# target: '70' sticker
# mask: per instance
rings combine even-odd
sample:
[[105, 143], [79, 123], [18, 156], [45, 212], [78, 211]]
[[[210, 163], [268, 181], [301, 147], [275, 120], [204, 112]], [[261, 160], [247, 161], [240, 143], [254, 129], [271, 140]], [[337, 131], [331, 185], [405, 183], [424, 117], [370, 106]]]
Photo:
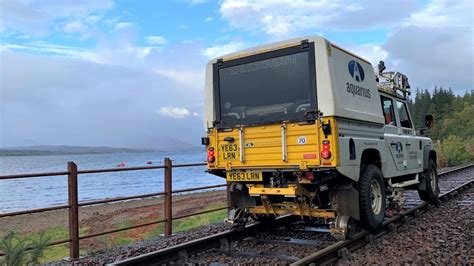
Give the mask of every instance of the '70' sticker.
[[304, 136], [299, 136], [297, 139], [297, 144], [303, 145], [306, 144], [306, 137]]

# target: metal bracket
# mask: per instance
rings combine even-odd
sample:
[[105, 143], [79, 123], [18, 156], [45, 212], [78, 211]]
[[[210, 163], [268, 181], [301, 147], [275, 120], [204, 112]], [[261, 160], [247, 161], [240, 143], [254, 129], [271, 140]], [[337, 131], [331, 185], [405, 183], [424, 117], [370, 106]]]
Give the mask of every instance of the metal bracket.
[[240, 160], [241, 163], [244, 163], [244, 130], [245, 129], [241, 128], [239, 130], [239, 138]]
[[282, 144], [282, 160], [283, 162], [287, 162], [287, 142], [286, 137], [287, 139], [286, 129], [286, 125], [284, 124], [282, 125], [281, 126]]

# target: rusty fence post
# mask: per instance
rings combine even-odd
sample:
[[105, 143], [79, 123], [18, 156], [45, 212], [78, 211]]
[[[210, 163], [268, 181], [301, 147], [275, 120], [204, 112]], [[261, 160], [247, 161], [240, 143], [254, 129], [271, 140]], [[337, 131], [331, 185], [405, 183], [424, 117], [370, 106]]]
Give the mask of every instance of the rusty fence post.
[[71, 240], [69, 249], [70, 253], [70, 260], [74, 260], [79, 258], [79, 231], [78, 194], [78, 182], [77, 165], [73, 162], [68, 162], [68, 191], [69, 213], [69, 237]]
[[165, 237], [168, 237], [172, 235], [172, 162], [170, 158], [165, 158], [164, 161], [164, 190], [165, 194], [164, 203], [164, 214], [165, 218], [164, 233]]

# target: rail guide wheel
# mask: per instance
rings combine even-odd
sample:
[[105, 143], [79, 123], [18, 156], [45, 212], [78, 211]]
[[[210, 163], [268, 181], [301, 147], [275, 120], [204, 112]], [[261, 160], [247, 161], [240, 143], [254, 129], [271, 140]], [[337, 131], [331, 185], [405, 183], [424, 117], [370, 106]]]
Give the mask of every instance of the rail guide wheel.
[[243, 229], [246, 225], [248, 221], [248, 214], [245, 210], [244, 208], [235, 208], [231, 210], [230, 210], [228, 214], [228, 217], [225, 222], [232, 225], [232, 229], [239, 231], [243, 230]]
[[333, 228], [331, 228], [331, 234], [335, 239], [339, 240], [343, 240], [352, 238], [354, 234], [355, 235], [357, 228], [356, 224], [354, 219], [349, 216], [345, 215], [337, 215], [336, 218], [335, 223]]

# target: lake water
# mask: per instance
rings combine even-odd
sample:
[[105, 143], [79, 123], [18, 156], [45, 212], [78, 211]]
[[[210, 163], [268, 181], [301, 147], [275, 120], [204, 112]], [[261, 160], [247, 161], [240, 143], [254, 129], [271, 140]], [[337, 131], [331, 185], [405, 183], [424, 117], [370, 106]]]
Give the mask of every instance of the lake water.
[[[126, 162], [126, 167], [141, 166], [149, 166], [146, 161], [152, 161], [154, 165], [163, 165], [163, 158], [170, 157], [174, 164], [196, 163], [205, 161], [205, 152], [201, 150], [178, 152], [117, 153], [109, 154], [61, 155], [0, 157], [0, 175], [44, 172], [67, 171], [67, 162], [72, 161], [76, 163], [79, 170], [91, 169], [114, 168], [121, 162]], [[117, 172], [95, 174], [79, 174], [79, 200], [87, 200], [161, 192], [163, 188], [163, 169], [150, 170]], [[7, 212], [63, 204], [67, 203], [67, 176], [57, 176], [55, 177], [41, 177], [12, 180], [0, 180], [0, 212]], [[221, 178], [205, 173], [205, 166], [199, 167], [173, 168], [173, 190], [178, 189], [219, 184], [225, 184], [225, 180]]]

